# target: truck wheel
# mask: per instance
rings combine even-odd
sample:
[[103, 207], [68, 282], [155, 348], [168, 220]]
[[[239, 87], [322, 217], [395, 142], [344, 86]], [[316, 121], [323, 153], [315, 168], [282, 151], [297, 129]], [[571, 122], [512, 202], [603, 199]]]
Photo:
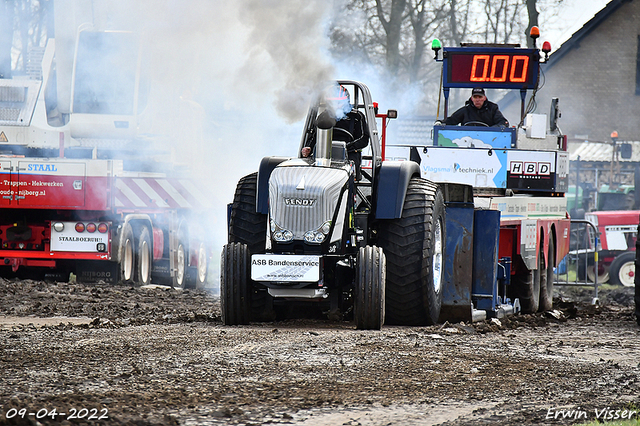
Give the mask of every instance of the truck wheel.
[[225, 325], [229, 325], [248, 324], [250, 309], [249, 274], [250, 258], [248, 249], [245, 244], [237, 243], [229, 243], [223, 247], [221, 258], [221, 268], [220, 289], [222, 320]]
[[611, 284], [632, 287], [634, 286], [635, 268], [635, 252], [624, 252], [616, 257], [611, 264], [611, 267], [609, 272]]
[[132, 284], [134, 281], [135, 255], [133, 231], [131, 226], [129, 223], [125, 223], [122, 228], [120, 237], [119, 256], [118, 263], [119, 261], [120, 282], [126, 284]]
[[146, 285], [150, 284], [153, 258], [153, 255], [151, 247], [151, 241], [148, 228], [144, 225], [141, 229], [140, 235], [138, 240], [138, 244], [136, 256], [136, 283], [139, 285]]
[[407, 190], [401, 218], [383, 222], [380, 227], [378, 244], [383, 248], [387, 265], [386, 294], [386, 320], [388, 324], [409, 325], [431, 325], [438, 321], [442, 300], [442, 266], [444, 261], [445, 221], [444, 199], [440, 188], [435, 184], [424, 179], [414, 177], [410, 180]]
[[[640, 279], [634, 275], [634, 280], [635, 290], [634, 294], [635, 308], [635, 314], [637, 323], [640, 327]], [[636, 257], [635, 264], [636, 266], [640, 265], [640, 260], [638, 257], [640, 254], [640, 250], [638, 250], [638, 241], [636, 244]]]
[[384, 323], [385, 313], [385, 285], [386, 265], [385, 256], [381, 248], [373, 246], [367, 246], [359, 249], [357, 260], [358, 273], [356, 281], [356, 288], [354, 306], [354, 316], [357, 329], [370, 330], [380, 330]]
[[175, 275], [173, 279], [173, 288], [184, 289], [188, 288], [187, 283], [186, 275], [187, 269], [187, 255], [182, 239], [179, 240], [178, 246], [176, 250], [175, 259]]
[[201, 290], [205, 288], [207, 283], [208, 263], [208, 259], [206, 247], [205, 243], [200, 243], [198, 250], [198, 259], [196, 281], [196, 289]]
[[[266, 244], [267, 215], [256, 212], [257, 171], [240, 179], [237, 185], [232, 206], [229, 228], [229, 243], [242, 243], [247, 245], [250, 254], [264, 253]], [[251, 302], [251, 320], [256, 321], [270, 321], [275, 319], [275, 315], [272, 298], [264, 288], [259, 288], [254, 284], [250, 284], [252, 293]]]
[[548, 255], [545, 269], [540, 272], [540, 287], [539, 310], [543, 312], [553, 309], [553, 294], [555, 275], [553, 270], [554, 266], [555, 253], [554, 240], [549, 236], [549, 244]]

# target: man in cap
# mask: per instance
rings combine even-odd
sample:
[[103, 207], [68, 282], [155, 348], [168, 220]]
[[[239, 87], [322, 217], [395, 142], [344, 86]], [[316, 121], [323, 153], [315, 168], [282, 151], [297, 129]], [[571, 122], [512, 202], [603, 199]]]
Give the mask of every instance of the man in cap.
[[472, 94], [470, 99], [466, 101], [465, 105], [456, 111], [444, 121], [446, 125], [455, 125], [460, 124], [465, 125], [470, 124], [485, 125], [491, 127], [508, 127], [508, 122], [499, 109], [498, 105], [487, 100], [484, 89], [480, 87], [472, 88]]

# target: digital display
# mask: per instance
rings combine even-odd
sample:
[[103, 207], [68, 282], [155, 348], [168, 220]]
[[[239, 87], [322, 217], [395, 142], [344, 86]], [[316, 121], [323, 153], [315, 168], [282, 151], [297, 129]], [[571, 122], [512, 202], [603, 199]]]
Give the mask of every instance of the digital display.
[[488, 48], [482, 49], [455, 49], [446, 50], [445, 59], [446, 68], [445, 79], [445, 87], [473, 87], [478, 86], [486, 88], [534, 88], [538, 75], [538, 52], [533, 49], [492, 49]]

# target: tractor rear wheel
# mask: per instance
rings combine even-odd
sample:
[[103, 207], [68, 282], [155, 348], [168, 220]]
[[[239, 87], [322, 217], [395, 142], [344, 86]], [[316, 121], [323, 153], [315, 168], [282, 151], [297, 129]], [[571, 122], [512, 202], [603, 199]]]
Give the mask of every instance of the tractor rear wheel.
[[406, 194], [401, 218], [383, 222], [380, 228], [378, 244], [383, 248], [387, 262], [386, 297], [386, 320], [387, 324], [410, 325], [430, 325], [438, 322], [442, 301], [442, 268], [445, 256], [445, 215], [444, 200], [441, 189], [434, 183], [414, 176], [409, 182]]
[[236, 243], [231, 243], [224, 246], [221, 255], [221, 264], [220, 293], [222, 320], [225, 325], [230, 325], [249, 324], [249, 318], [250, 296], [249, 289], [250, 284], [249, 275], [249, 252], [246, 244]]
[[[247, 245], [250, 254], [264, 253], [266, 244], [267, 215], [256, 212], [257, 198], [257, 172], [248, 175], [240, 179], [237, 185], [232, 206], [229, 228], [229, 243], [241, 243]], [[272, 298], [265, 288], [260, 288], [253, 284], [249, 284], [251, 291], [251, 319], [255, 321], [269, 321], [275, 319]]]
[[545, 264], [545, 268], [540, 273], [540, 286], [539, 309], [542, 312], [551, 310], [553, 307], [553, 295], [555, 275], [553, 271], [555, 255], [554, 240], [550, 235], [549, 240], [549, 246], [548, 250], [547, 261]]
[[384, 323], [385, 315], [385, 285], [386, 265], [385, 256], [381, 248], [374, 246], [367, 246], [359, 249], [357, 260], [358, 274], [356, 280], [356, 288], [354, 306], [354, 318], [357, 329], [370, 330], [380, 330]]

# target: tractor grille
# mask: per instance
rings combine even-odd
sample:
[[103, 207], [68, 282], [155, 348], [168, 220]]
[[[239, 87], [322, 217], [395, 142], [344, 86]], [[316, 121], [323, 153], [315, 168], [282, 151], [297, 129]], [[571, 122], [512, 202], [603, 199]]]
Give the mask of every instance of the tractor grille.
[[325, 221], [333, 220], [339, 197], [348, 179], [348, 173], [343, 169], [338, 169], [322, 167], [291, 167], [278, 167], [272, 172], [269, 182], [269, 208], [270, 218], [274, 220], [279, 227], [293, 232], [293, 240], [302, 240], [305, 232], [319, 229]]

